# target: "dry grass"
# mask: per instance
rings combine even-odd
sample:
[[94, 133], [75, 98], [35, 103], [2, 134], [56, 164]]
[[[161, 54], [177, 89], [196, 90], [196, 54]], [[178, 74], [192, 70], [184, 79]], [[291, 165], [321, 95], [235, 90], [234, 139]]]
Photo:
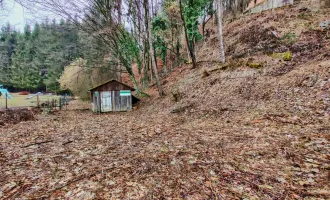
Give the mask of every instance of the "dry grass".
[[[37, 97], [30, 99], [27, 100], [25, 99], [31, 95], [20, 95], [16, 93], [12, 93], [14, 94], [10, 94], [14, 97], [12, 99], [8, 99], [8, 106], [9, 108], [18, 107], [33, 107], [37, 106]], [[42, 95], [44, 96], [40, 96], [40, 103], [46, 101], [54, 99], [59, 100], [60, 97], [58, 96], [52, 96]], [[0, 99], [0, 109], [5, 107], [5, 100], [3, 96], [1, 96]]]

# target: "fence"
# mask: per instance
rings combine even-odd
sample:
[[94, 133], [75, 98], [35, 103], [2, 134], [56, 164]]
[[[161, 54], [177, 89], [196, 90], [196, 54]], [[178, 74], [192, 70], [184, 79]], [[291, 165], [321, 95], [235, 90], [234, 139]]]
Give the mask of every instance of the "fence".
[[5, 108], [6, 110], [10, 108], [27, 107], [37, 107], [49, 112], [56, 110], [61, 110], [65, 108], [66, 110], [68, 104], [72, 99], [72, 97], [67, 95], [61, 96], [45, 96], [41, 93], [38, 93], [30, 96], [26, 98], [24, 96], [20, 95], [9, 96], [8, 93], [2, 94], [3, 100], [2, 98], [2, 103], [0, 102], [2, 108]]
[[69, 102], [71, 99], [64, 96], [65, 97], [61, 97], [58, 99], [47, 100], [40, 103], [38, 100], [38, 107], [42, 108], [45, 113], [47, 113], [51, 112], [55, 110], [61, 110], [65, 107], [66, 110]]

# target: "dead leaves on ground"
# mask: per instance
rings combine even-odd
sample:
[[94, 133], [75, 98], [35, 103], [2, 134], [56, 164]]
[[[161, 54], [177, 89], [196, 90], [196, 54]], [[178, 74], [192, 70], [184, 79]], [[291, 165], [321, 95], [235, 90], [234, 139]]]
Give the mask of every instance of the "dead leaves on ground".
[[[145, 115], [141, 112], [100, 115], [82, 111], [63, 111], [54, 116], [40, 118], [42, 123], [25, 122], [1, 130], [0, 162], [1, 168], [1, 187], [0, 198], [8, 199], [23, 198], [50, 198], [61, 197], [69, 199], [158, 199], [162, 198], [169, 199], [181, 198], [186, 199], [276, 199], [309, 197], [322, 199], [327, 197], [330, 164], [329, 155], [329, 138], [319, 132], [312, 126], [304, 127], [292, 122], [300, 121], [292, 118], [288, 121], [282, 120], [285, 116], [269, 116], [255, 123], [243, 123], [248, 119], [253, 119], [253, 116], [225, 121], [206, 118], [198, 120], [182, 116], [155, 114]], [[235, 124], [240, 120], [242, 124]]]

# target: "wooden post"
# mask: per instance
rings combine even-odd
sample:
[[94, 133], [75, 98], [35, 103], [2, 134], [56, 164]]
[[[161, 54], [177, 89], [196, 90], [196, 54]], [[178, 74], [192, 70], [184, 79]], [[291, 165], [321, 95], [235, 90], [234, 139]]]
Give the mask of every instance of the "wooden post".
[[59, 110], [63, 109], [62, 108], [62, 103], [61, 105], [62, 101], [62, 98], [60, 96], [59, 103]]
[[8, 93], [6, 93], [6, 104], [5, 102], [6, 106], [5, 109], [8, 109]]
[[39, 93], [37, 96], [37, 107], [39, 108], [40, 107], [39, 100]]

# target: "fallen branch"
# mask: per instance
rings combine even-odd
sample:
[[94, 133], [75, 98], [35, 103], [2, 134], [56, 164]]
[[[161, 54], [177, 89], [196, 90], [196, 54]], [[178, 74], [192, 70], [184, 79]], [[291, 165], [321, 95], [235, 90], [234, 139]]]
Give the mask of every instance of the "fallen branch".
[[31, 146], [43, 144], [48, 143], [54, 142], [54, 140], [48, 140], [46, 141], [38, 142], [26, 145], [21, 147], [22, 148], [26, 148]]
[[68, 141], [64, 143], [62, 143], [62, 145], [66, 145], [72, 143], [74, 141]]

